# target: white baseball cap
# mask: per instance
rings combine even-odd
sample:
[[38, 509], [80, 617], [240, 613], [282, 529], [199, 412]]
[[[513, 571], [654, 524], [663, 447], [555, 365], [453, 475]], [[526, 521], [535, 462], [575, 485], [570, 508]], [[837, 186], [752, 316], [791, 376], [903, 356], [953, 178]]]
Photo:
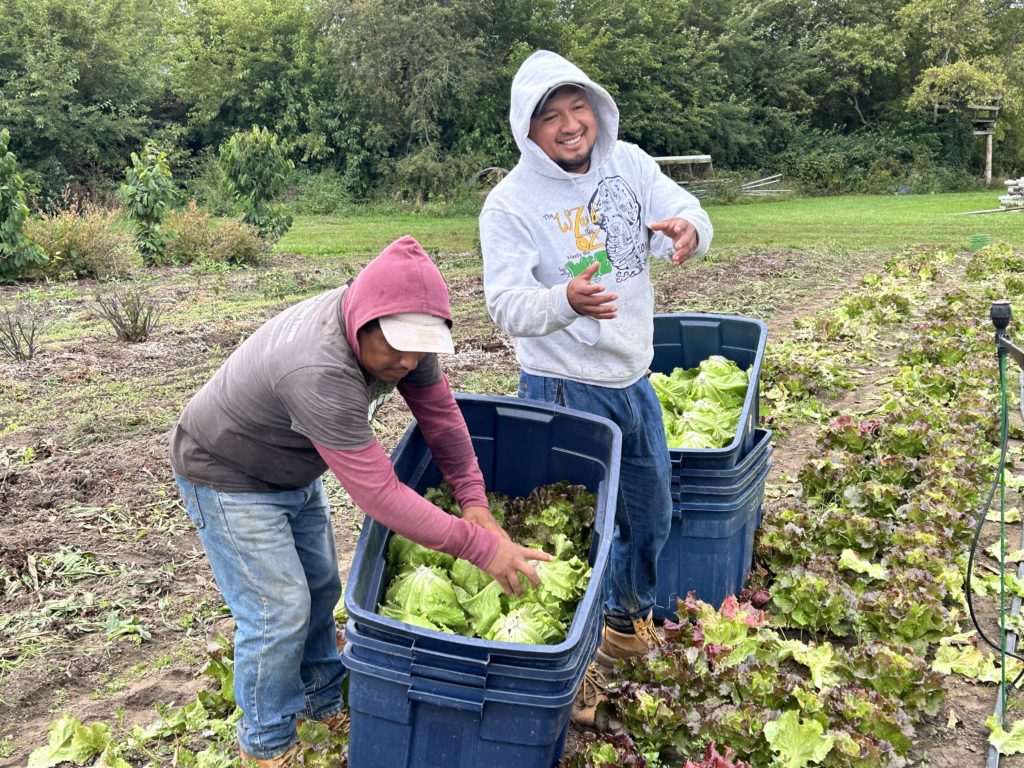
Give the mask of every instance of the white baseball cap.
[[379, 325], [388, 343], [396, 350], [433, 353], [454, 353], [454, 345], [447, 322], [444, 318], [423, 313], [412, 312], [387, 315], [379, 318]]

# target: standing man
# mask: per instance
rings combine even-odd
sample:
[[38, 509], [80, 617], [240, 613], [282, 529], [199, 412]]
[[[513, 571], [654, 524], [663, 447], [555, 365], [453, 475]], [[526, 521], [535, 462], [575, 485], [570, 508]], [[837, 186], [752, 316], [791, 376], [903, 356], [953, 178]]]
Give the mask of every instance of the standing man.
[[[491, 515], [468, 431], [436, 356], [453, 352], [449, 292], [437, 268], [415, 240], [407, 236], [386, 247], [350, 284], [301, 302], [271, 319], [236, 349], [208, 383], [190, 400], [171, 436], [171, 456], [176, 482], [236, 625], [234, 690], [243, 715], [238, 728], [241, 757], [261, 767], [291, 766], [295, 759], [297, 718], [335, 722], [343, 708], [344, 663], [337, 649], [333, 611], [342, 592], [328, 502], [320, 476], [329, 467], [362, 510], [398, 533], [418, 543], [470, 561], [494, 577], [509, 594], [522, 593], [521, 573], [537, 586], [540, 582], [528, 559], [551, 559], [545, 553], [515, 545]], [[448, 515], [399, 481], [368, 421], [396, 387], [418, 421], [434, 457], [462, 509], [463, 518]]]
[[[664, 175], [654, 160], [636, 146], [617, 140], [619, 113], [611, 96], [569, 61], [550, 51], [537, 51], [522, 64], [511, 85], [510, 127], [522, 155], [518, 164], [488, 196], [479, 219], [488, 311], [499, 326], [518, 339], [517, 355], [521, 368], [519, 395], [594, 413], [617, 422], [623, 433], [619, 494], [604, 610], [605, 625], [597, 661], [606, 667], [621, 659], [644, 654], [660, 642], [652, 621], [658, 557], [671, 528], [670, 463], [659, 403], [646, 375], [653, 356], [653, 294], [648, 261], [652, 253], [680, 264], [693, 255], [707, 252], [713, 228], [699, 201]], [[574, 715], [579, 723], [592, 722], [596, 700], [591, 686], [584, 685]]]

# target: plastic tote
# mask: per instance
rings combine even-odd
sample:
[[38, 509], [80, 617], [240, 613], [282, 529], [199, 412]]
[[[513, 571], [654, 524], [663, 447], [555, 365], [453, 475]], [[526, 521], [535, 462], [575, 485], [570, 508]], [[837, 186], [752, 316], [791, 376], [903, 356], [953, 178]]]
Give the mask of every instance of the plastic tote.
[[751, 468], [746, 481], [736, 489], [734, 494], [709, 493], [701, 494], [696, 488], [691, 491], [690, 499], [673, 507], [673, 520], [669, 538], [659, 558], [657, 571], [658, 575], [654, 616], [656, 620], [676, 619], [677, 600], [686, 598], [690, 591], [694, 591], [697, 598], [716, 607], [729, 595], [736, 594], [742, 589], [751, 569], [754, 537], [759, 524], [765, 484], [771, 465], [770, 450], [762, 452], [759, 464]]
[[480, 768], [551, 768], [558, 763], [563, 750], [576, 690], [586, 670], [586, 664], [580, 666], [570, 685], [558, 694], [500, 691], [409, 674], [363, 661], [348, 644], [343, 655], [350, 674], [349, 697], [350, 719], [349, 764], [350, 768]]
[[727, 315], [688, 313], [654, 315], [654, 357], [650, 367], [652, 371], [667, 374], [676, 368], [693, 368], [712, 355], [720, 355], [735, 362], [742, 368], [749, 371], [750, 384], [746, 394], [736, 435], [728, 445], [717, 449], [670, 449], [673, 478], [690, 469], [720, 469], [735, 466], [755, 445], [755, 430], [759, 421], [759, 377], [767, 336], [767, 325], [761, 320]]
[[[387, 588], [386, 556], [390, 529], [368, 518], [359, 537], [345, 592], [347, 616], [345, 659], [351, 671], [349, 693], [351, 722], [349, 752], [351, 768], [438, 766], [505, 768], [548, 768], [558, 761], [575, 691], [596, 648], [601, 627], [602, 584], [610, 552], [618, 487], [621, 434], [612, 422], [590, 414], [526, 399], [473, 395], [455, 395], [470, 434], [487, 490], [523, 497], [538, 486], [563, 481], [585, 486], [597, 496], [589, 560], [593, 574], [562, 643], [544, 646], [495, 642], [428, 630], [378, 615], [375, 611]], [[391, 456], [398, 478], [420, 493], [441, 483], [442, 476], [416, 423], [411, 425]]]

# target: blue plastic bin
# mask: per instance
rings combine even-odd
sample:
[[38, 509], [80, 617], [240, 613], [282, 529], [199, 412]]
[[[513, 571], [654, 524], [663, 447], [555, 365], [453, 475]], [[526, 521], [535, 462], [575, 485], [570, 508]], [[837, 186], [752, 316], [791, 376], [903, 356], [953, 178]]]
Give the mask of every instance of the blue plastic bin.
[[693, 469], [720, 469], [733, 467], [755, 447], [755, 429], [759, 422], [759, 377], [767, 336], [767, 325], [761, 320], [728, 315], [686, 313], [654, 315], [654, 356], [650, 367], [653, 372], [669, 374], [676, 368], [693, 368], [712, 355], [720, 355], [735, 362], [745, 370], [749, 370], [750, 384], [747, 391], [736, 436], [727, 446], [716, 449], [670, 449], [674, 481], [680, 474]]
[[[368, 663], [421, 678], [432, 679], [496, 691], [553, 695], [561, 695], [574, 685], [581, 665], [585, 666], [596, 651], [600, 636], [599, 632], [588, 633], [583, 644], [559, 665], [538, 667], [472, 659], [463, 656], [426, 651], [417, 645], [415, 637], [408, 637], [408, 644], [394, 642], [364, 635], [351, 619], [346, 626], [346, 641], [355, 657]], [[593, 625], [600, 626], [597, 616]]]
[[766, 454], [771, 451], [772, 430], [757, 428], [754, 432], [753, 447], [735, 465], [718, 469], [678, 467], [672, 477], [672, 490], [688, 490], [695, 486], [702, 488], [733, 488], [749, 476], [752, 470], [760, 466]]
[[674, 508], [684, 507], [697, 503], [728, 503], [742, 496], [770, 460], [772, 449], [771, 443], [772, 431], [757, 429], [755, 433], [756, 442], [753, 449], [733, 468], [722, 470], [692, 470], [680, 472], [678, 476], [673, 478], [671, 493]]
[[654, 617], [659, 621], [669, 618], [676, 621], [677, 600], [694, 591], [699, 599], [717, 607], [728, 595], [737, 594], [742, 588], [751, 569], [754, 536], [759, 523], [766, 479], [771, 466], [770, 452], [766, 452], [760, 466], [753, 468], [749, 481], [737, 496], [730, 498], [708, 494], [703, 500], [674, 505], [672, 526], [669, 539], [659, 557], [657, 595]]
[[[378, 615], [375, 611], [387, 588], [387, 543], [392, 531], [369, 517], [360, 533], [345, 592], [345, 609], [361, 635], [401, 645], [412, 645], [428, 665], [433, 653], [463, 660], [486, 671], [487, 663], [554, 668], [562, 667], [600, 631], [602, 583], [609, 556], [613, 531], [621, 449], [621, 434], [615, 423], [594, 415], [541, 402], [517, 398], [459, 394], [455, 397], [466, 421], [487, 490], [523, 497], [538, 486], [562, 481], [583, 485], [596, 494], [596, 512], [589, 559], [593, 574], [562, 643], [542, 646], [496, 642], [428, 630]], [[420, 493], [443, 480], [417, 424], [413, 423], [395, 448], [392, 458], [398, 478]]]
[[556, 695], [492, 690], [408, 674], [362, 660], [353, 646], [345, 645], [344, 660], [350, 674], [349, 703], [350, 718], [349, 765], [353, 768], [517, 768], [551, 768], [559, 762], [564, 746], [575, 692], [586, 670], [585, 663], [562, 692]]

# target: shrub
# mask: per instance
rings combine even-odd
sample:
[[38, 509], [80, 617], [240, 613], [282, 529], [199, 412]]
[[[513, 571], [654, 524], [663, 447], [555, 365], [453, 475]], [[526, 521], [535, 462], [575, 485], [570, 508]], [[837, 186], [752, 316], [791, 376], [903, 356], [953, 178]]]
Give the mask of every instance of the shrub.
[[261, 238], [257, 229], [245, 224], [239, 219], [230, 219], [214, 224], [211, 216], [199, 208], [193, 200], [184, 209], [169, 212], [166, 221], [167, 230], [176, 234], [167, 247], [167, 257], [175, 264], [184, 265], [202, 261], [240, 265], [257, 263], [267, 252], [267, 243]]
[[131, 166], [126, 169], [126, 181], [119, 189], [134, 229], [137, 243], [146, 264], [163, 265], [168, 238], [161, 228], [161, 222], [174, 194], [174, 188], [166, 153], [161, 151], [152, 143], [147, 143], [141, 155], [131, 152]]
[[62, 209], [31, 220], [25, 225], [26, 232], [45, 252], [45, 261], [37, 271], [46, 277], [87, 277], [103, 279], [126, 276], [140, 263], [140, 257], [133, 238], [118, 219], [116, 212], [88, 202], [79, 202], [65, 198]]
[[260, 232], [254, 227], [250, 226], [239, 219], [228, 219], [218, 223], [213, 232], [212, 252], [219, 259], [232, 264], [243, 265], [258, 263], [268, 251], [268, 243], [260, 236]]
[[25, 183], [16, 171], [16, 158], [8, 149], [10, 133], [4, 128], [0, 133], [0, 280], [11, 280], [23, 277], [45, 258], [42, 252], [22, 230], [29, 213], [25, 198]]
[[166, 256], [171, 263], [178, 265], [188, 265], [201, 258], [213, 258], [211, 253], [212, 239], [211, 216], [199, 207], [195, 201], [190, 201], [183, 209], [169, 211], [165, 219], [165, 229], [174, 236], [167, 245]]
[[275, 134], [262, 127], [253, 126], [250, 132], [237, 132], [221, 147], [219, 157], [227, 186], [237, 204], [242, 210], [245, 223], [256, 227], [265, 238], [275, 240], [290, 228], [293, 219], [277, 206], [270, 204], [282, 190], [294, 165], [286, 156], [286, 151]]
[[45, 328], [48, 316], [46, 306], [22, 302], [13, 309], [6, 309], [0, 312], [0, 351], [15, 361], [26, 361], [32, 359], [39, 348], [40, 338]]
[[137, 287], [115, 288], [105, 293], [97, 293], [95, 300], [94, 309], [98, 316], [110, 326], [118, 340], [129, 342], [138, 342], [145, 341], [157, 324], [161, 311], [157, 305]]
[[302, 215], [328, 215], [343, 212], [352, 204], [352, 192], [346, 179], [333, 169], [326, 169], [316, 172], [305, 170], [293, 174], [292, 180], [285, 192], [285, 205], [292, 213]]
[[227, 187], [223, 172], [216, 154], [203, 154], [193, 165], [193, 173], [184, 184], [184, 198], [196, 201], [199, 206], [214, 216], [229, 216], [233, 214], [235, 207], [233, 198]]

